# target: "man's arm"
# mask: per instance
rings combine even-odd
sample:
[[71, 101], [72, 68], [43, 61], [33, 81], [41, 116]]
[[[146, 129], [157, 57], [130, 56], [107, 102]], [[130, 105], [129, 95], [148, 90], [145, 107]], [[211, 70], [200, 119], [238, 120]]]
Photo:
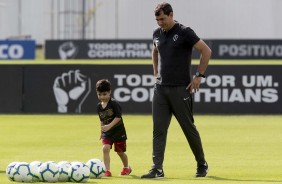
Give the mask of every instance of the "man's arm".
[[[208, 66], [209, 60], [211, 56], [211, 50], [206, 44], [203, 40], [199, 40], [194, 46], [194, 47], [200, 54], [200, 62], [197, 69], [201, 74], [204, 74]], [[197, 92], [199, 89], [202, 77], [195, 77], [187, 87], [188, 90], [189, 88], [190, 93]]]
[[209, 60], [211, 56], [211, 50], [206, 44], [203, 40], [201, 40], [197, 42], [194, 46], [194, 47], [200, 54], [200, 64], [198, 66], [198, 71], [203, 74], [204, 74], [204, 71], [205, 73], [207, 67], [208, 67]]
[[153, 68], [154, 76], [157, 77], [158, 71], [158, 51], [155, 45], [153, 43], [152, 56]]

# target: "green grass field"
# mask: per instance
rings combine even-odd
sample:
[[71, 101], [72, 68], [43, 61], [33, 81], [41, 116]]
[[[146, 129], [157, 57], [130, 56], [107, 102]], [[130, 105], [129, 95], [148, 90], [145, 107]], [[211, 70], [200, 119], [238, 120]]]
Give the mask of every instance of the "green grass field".
[[[195, 116], [195, 122], [201, 134], [207, 160], [210, 166], [210, 171], [207, 177], [203, 178], [194, 178], [195, 168], [196, 164], [190, 149], [176, 120], [172, 120], [169, 130], [164, 166], [166, 178], [162, 180], [141, 180], [140, 176], [149, 170], [151, 165], [152, 130], [151, 115], [124, 115], [128, 136], [128, 149], [127, 153], [133, 171], [131, 175], [126, 177], [117, 176], [122, 168], [121, 162], [116, 154], [112, 150], [111, 155], [111, 170], [113, 174], [113, 178], [104, 178], [96, 180], [92, 179], [86, 183], [122, 184], [126, 183], [133, 184], [148, 184], [157, 183], [180, 184], [185, 183], [204, 184], [249, 183], [257, 184], [268, 183], [282, 183], [282, 116], [205, 116], [199, 115]], [[62, 160], [85, 162], [92, 158], [102, 158], [101, 144], [99, 138], [99, 126], [98, 117], [94, 115], [0, 115], [0, 133], [1, 137], [0, 142], [1, 147], [0, 156], [0, 184], [9, 184], [13, 183], [8, 180], [5, 173], [5, 169], [10, 162], [17, 161], [23, 161], [30, 162], [36, 160], [45, 161], [52, 160], [58, 162]]]
[[[141, 180], [140, 176], [148, 171], [152, 163], [151, 159], [152, 145], [152, 124], [150, 115], [124, 115], [125, 122], [128, 135], [128, 155], [130, 164], [133, 170], [132, 175], [125, 177], [118, 176], [122, 166], [121, 162], [115, 153], [111, 151], [111, 170], [114, 177], [95, 180], [88, 180], [88, 183], [101, 184], [154, 184], [158, 183], [177, 184], [225, 184], [232, 183], [263, 184], [282, 183], [282, 116], [246, 116], [195, 116], [196, 124], [201, 134], [205, 152], [210, 168], [208, 176], [204, 178], [194, 178], [196, 163], [182, 132], [175, 119], [172, 120], [169, 133], [164, 165], [165, 179], [161, 180]], [[99, 139], [99, 126], [98, 117], [94, 115], [0, 115], [0, 184], [13, 184], [6, 178], [5, 169], [9, 163], [15, 161], [24, 161], [29, 162], [37, 160], [44, 161], [52, 160], [58, 162], [64, 160], [85, 162], [92, 158], [102, 159], [101, 143]], [[19, 65], [40, 64], [44, 65], [55, 64], [150, 64], [149, 60], [44, 60], [43, 50], [36, 50], [36, 60], [0, 61], [0, 65], [12, 64]], [[282, 60], [211, 60], [210, 65], [245, 65], [282, 65]], [[192, 64], [198, 64], [199, 60], [194, 60]]]

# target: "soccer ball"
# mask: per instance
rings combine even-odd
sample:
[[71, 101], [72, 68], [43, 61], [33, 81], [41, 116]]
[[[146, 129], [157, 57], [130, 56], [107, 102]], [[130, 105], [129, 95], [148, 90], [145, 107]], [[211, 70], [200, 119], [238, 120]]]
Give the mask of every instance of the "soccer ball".
[[69, 172], [71, 168], [71, 163], [67, 161], [62, 161], [58, 163], [59, 171], [59, 177], [58, 181], [61, 182], [65, 182], [69, 181], [68, 171]]
[[55, 162], [51, 161], [48, 161], [44, 163], [39, 167], [39, 176], [41, 181], [46, 182], [58, 182], [59, 174], [59, 168], [57, 164]]
[[32, 182], [32, 179], [33, 177], [30, 170], [29, 163], [25, 162], [18, 162], [14, 167], [12, 173], [13, 171], [13, 180], [19, 182]]
[[6, 175], [10, 181], [14, 181], [14, 177], [13, 176], [14, 172], [12, 172], [16, 170], [13, 170], [13, 169], [18, 162], [12, 162], [7, 166], [6, 171]]
[[75, 161], [76, 162], [71, 162], [71, 167], [68, 173], [69, 175], [69, 177], [70, 181], [79, 183], [82, 182], [87, 182], [88, 178], [89, 180], [90, 172], [89, 167], [85, 164], [81, 162]]
[[105, 166], [104, 162], [103, 162], [99, 159], [93, 158], [95, 159], [89, 159], [91, 160], [87, 161], [86, 165], [90, 168], [90, 178], [92, 179], [99, 178], [103, 177], [106, 169], [105, 170]]
[[67, 163], [71, 164], [70, 163], [69, 161], [61, 161], [57, 163], [58, 166], [63, 165]]
[[42, 164], [42, 162], [40, 161], [34, 161], [29, 164], [31, 173], [33, 177], [33, 182], [38, 182], [40, 181], [39, 172], [39, 168]]

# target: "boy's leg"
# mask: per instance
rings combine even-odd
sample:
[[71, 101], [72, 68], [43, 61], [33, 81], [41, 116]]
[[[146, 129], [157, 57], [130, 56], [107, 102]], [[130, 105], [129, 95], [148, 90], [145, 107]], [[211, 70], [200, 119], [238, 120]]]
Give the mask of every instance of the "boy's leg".
[[115, 147], [115, 150], [119, 156], [123, 164], [123, 168], [120, 174], [121, 175], [129, 175], [132, 171], [132, 170], [129, 165], [128, 161], [128, 157], [126, 153], [125, 154], [126, 148], [126, 141], [118, 141], [120, 142], [116, 142], [114, 143]]
[[124, 167], [128, 167], [128, 158], [126, 152], [125, 154], [126, 148], [126, 141], [119, 141], [114, 143], [115, 148], [115, 152], [117, 152], [117, 153], [121, 159]]
[[123, 164], [123, 167], [128, 167], [129, 166], [128, 162], [128, 158], [126, 153], [122, 152], [117, 152], [117, 153], [119, 156]]
[[112, 145], [113, 144], [111, 140], [105, 139], [102, 140], [103, 146], [103, 158], [106, 170], [106, 171], [110, 171], [110, 152]]

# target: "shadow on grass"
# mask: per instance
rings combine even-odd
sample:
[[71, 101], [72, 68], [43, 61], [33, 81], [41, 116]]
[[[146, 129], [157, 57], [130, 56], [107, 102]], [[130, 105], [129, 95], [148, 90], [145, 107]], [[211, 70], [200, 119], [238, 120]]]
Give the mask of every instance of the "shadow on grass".
[[[133, 175], [131, 174], [127, 176], [120, 176], [104, 177], [100, 178], [103, 180], [107, 180], [111, 181], [115, 179], [122, 179], [126, 180], [126, 179], [130, 180], [135, 179], [133, 180], [147, 181], [145, 180], [150, 181], [169, 181], [173, 178], [165, 178], [167, 177], [160, 179], [141, 179], [141, 176]], [[90, 179], [90, 183], [92, 183], [91, 181]], [[96, 181], [98, 181], [97, 179]], [[88, 181], [89, 183], [89, 180]]]
[[125, 179], [140, 179], [140, 176], [135, 175], [131, 174], [130, 175], [124, 176], [114, 176], [114, 178]]
[[134, 175], [130, 175], [128, 176], [121, 176], [106, 178], [102, 178], [105, 179], [117, 178], [122, 179], [138, 179], [143, 180], [160, 181], [167, 181], [180, 179], [183, 180], [195, 180], [208, 179], [226, 181], [244, 182], [262, 182], [277, 183], [282, 182], [282, 180], [275, 180], [253, 179], [238, 179], [226, 178], [215, 176], [207, 176], [203, 178], [196, 178], [192, 179], [188, 178], [187, 179], [181, 178], [167, 178], [165, 177], [161, 179], [141, 179], [140, 176]]
[[252, 182], [250, 181], [255, 182], [269, 182], [271, 183], [282, 182], [282, 180], [266, 180], [260, 179], [262, 180], [256, 179], [238, 179], [226, 178], [214, 176], [207, 176], [206, 178], [214, 179], [215, 180], [230, 181], [246, 182]]
[[[140, 176], [132, 175], [133, 174], [126, 176], [116, 176], [108, 177], [104, 177], [97, 179], [91, 179], [87, 181], [92, 181], [106, 180], [121, 179], [141, 179]], [[91, 183], [93, 182], [89, 182]]]
[[[168, 181], [170, 182], [172, 180], [185, 180], [189, 181], [194, 180], [204, 180], [208, 181], [211, 180], [226, 181], [243, 182], [262, 182], [277, 183], [282, 182], [282, 180], [268, 180], [260, 179], [262, 180], [256, 179], [238, 179], [226, 178], [214, 176], [207, 176], [203, 178], [192, 178], [194, 179], [189, 178], [183, 179], [185, 178], [165, 178], [167, 177], [160, 179], [141, 179], [140, 176], [134, 175], [130, 175], [128, 176], [120, 176], [106, 177], [102, 177], [101, 180], [107, 180], [111, 181], [116, 178], [117, 179], [136, 179], [145, 181], [148, 180], [157, 182], [158, 181]], [[97, 179], [91, 180], [93, 179], [89, 180], [88, 179], [88, 183], [96, 183], [101, 179]], [[0, 171], [1, 174], [1, 172], [5, 173], [4, 171]]]
[[147, 180], [148, 182], [148, 180], [153, 181], [170, 181], [171, 179], [175, 179], [173, 178], [166, 178], [168, 177], [160, 178], [153, 178], [155, 179], [149, 178], [142, 178], [142, 180], [140, 174], [139, 176], [130, 174], [131, 175], [125, 176], [118, 176], [118, 178], [127, 179], [137, 179], [145, 181]]

